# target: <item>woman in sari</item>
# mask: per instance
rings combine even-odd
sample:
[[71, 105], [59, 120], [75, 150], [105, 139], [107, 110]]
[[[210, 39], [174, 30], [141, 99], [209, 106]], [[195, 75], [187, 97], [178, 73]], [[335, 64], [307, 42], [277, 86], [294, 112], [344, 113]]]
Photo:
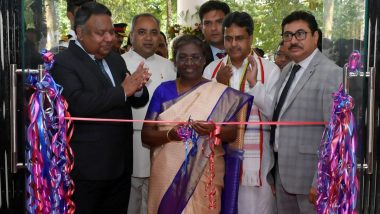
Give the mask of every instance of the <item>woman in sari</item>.
[[[173, 58], [179, 76], [176, 80], [165, 82], [158, 86], [153, 95], [147, 112], [146, 119], [164, 121], [178, 121], [178, 124], [162, 122], [158, 124], [144, 123], [142, 131], [142, 142], [151, 147], [152, 155], [151, 171], [148, 194], [148, 214], [164, 213], [177, 214], [183, 213], [196, 214], [209, 213], [221, 213], [221, 194], [224, 184], [223, 180], [225, 169], [223, 156], [225, 151], [221, 145], [214, 145], [214, 140], [219, 139], [223, 142], [234, 142], [238, 134], [236, 125], [224, 125], [218, 128], [213, 122], [236, 121], [238, 112], [243, 112], [242, 107], [252, 102], [252, 97], [218, 83], [208, 81], [202, 77], [203, 70], [205, 63], [205, 53], [202, 41], [195, 36], [185, 35], [178, 38], [173, 44]], [[179, 133], [184, 132], [186, 126], [182, 122], [190, 121], [191, 129], [197, 133], [191, 136], [187, 135], [181, 137]], [[186, 136], [189, 143], [187, 144], [182, 142]], [[215, 134], [215, 130], [221, 131]]]

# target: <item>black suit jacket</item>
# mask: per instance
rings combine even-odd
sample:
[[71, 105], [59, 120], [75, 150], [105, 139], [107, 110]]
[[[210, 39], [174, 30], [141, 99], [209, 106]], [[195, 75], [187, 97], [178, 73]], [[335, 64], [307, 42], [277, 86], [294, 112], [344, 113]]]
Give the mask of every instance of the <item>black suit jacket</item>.
[[[133, 96], [129, 97], [125, 100], [124, 90], [120, 85], [125, 77], [127, 70], [124, 60], [118, 54], [111, 52], [105, 59], [112, 73], [116, 86], [114, 87], [105, 79], [99, 68], [87, 53], [73, 42], [71, 42], [66, 50], [57, 55], [54, 67], [52, 70], [52, 75], [57, 83], [64, 87], [62, 94], [67, 100], [69, 105], [68, 110], [73, 117], [132, 119], [132, 115], [131, 106], [136, 107], [144, 106], [148, 102], [149, 96], [147, 89], [144, 87], [142, 96], [137, 98]], [[74, 132], [70, 143], [74, 153], [74, 169], [72, 173], [73, 178], [87, 180], [106, 180], [118, 178], [124, 173], [131, 174], [133, 165], [132, 144], [132, 136], [133, 132], [132, 123], [94, 122], [81, 122], [75, 121], [74, 126]]]
[[213, 61], [214, 61], [214, 59], [211, 47], [210, 47], [209, 43], [205, 42], [204, 43], [204, 47], [206, 50], [205, 49], [206, 54], [205, 59], [206, 57], [206, 62], [205, 67]]

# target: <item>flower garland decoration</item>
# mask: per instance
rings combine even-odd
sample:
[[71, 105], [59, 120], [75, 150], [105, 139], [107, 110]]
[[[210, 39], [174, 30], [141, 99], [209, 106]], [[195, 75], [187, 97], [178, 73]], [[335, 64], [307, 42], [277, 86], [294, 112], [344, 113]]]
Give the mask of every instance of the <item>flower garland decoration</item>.
[[341, 84], [339, 91], [333, 94], [333, 108], [329, 124], [324, 133], [320, 148], [320, 155], [318, 165], [318, 196], [316, 204], [318, 214], [344, 213], [349, 214], [356, 213], [355, 207], [356, 207], [358, 188], [358, 179], [356, 175], [356, 147], [357, 145], [355, 120], [352, 111], [354, 106], [352, 97], [345, 93]]
[[75, 206], [71, 198], [74, 191], [74, 185], [73, 181], [69, 175], [73, 168], [73, 153], [69, 144], [73, 129], [71, 122], [64, 119], [70, 116], [67, 110], [68, 106], [66, 101], [61, 95], [61, 87], [57, 85], [49, 73], [54, 63], [54, 55], [44, 49], [41, 53], [45, 69], [43, 78], [39, 82], [36, 75], [29, 75], [27, 82], [34, 91], [30, 98], [28, 106], [28, 115], [29, 125], [27, 129], [26, 162], [27, 169], [26, 188], [26, 205], [27, 213], [64, 213], [72, 214], [75, 210]]
[[183, 26], [179, 24], [175, 24], [171, 26], [169, 26], [168, 31], [168, 38], [171, 40], [180, 35], [186, 34], [193, 35], [194, 35], [203, 40], [203, 35], [201, 29], [201, 25], [198, 23], [197, 23], [193, 26]]

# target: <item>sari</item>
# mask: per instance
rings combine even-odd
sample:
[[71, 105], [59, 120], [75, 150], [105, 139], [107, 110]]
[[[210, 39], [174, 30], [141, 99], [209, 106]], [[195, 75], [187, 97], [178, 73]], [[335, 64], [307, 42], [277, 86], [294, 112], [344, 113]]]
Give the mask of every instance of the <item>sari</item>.
[[[165, 213], [176, 214], [185, 213], [220, 213], [222, 208], [222, 190], [224, 186], [225, 167], [224, 158], [226, 146], [215, 146], [214, 155], [215, 176], [213, 182], [216, 192], [215, 196], [216, 202], [216, 206], [213, 210], [209, 208], [208, 192], [206, 192], [205, 187], [208, 181], [209, 156], [211, 152], [209, 136], [200, 136], [196, 141], [188, 145], [189, 154], [185, 154], [186, 146], [184, 143], [173, 141], [151, 149], [152, 153], [151, 162], [151, 173], [149, 182], [148, 199], [148, 214]], [[148, 109], [146, 119], [155, 120], [184, 122], [189, 119], [219, 122], [230, 121], [245, 120], [247, 115], [247, 109], [250, 109], [252, 103], [253, 97], [242, 93], [219, 83], [207, 81], [203, 81], [198, 84], [188, 91], [180, 95], [177, 94], [176, 85], [175, 80], [162, 83], [155, 91]], [[159, 130], [168, 130], [172, 128], [174, 124], [165, 124], [164, 122], [159, 124]], [[234, 181], [232, 185], [238, 188], [238, 182]], [[243, 133], [238, 136], [239, 141], [243, 139]], [[235, 187], [236, 194], [236, 198], [233, 203], [236, 204], [237, 200], [237, 191]]]

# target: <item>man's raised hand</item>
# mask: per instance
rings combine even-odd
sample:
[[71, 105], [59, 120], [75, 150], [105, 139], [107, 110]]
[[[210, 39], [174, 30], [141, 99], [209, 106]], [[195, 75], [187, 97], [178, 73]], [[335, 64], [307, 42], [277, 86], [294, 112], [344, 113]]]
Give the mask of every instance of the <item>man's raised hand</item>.
[[128, 97], [131, 96], [137, 91], [141, 90], [142, 87], [148, 82], [151, 75], [148, 70], [148, 68], [144, 68], [144, 62], [140, 62], [135, 72], [131, 75], [127, 74], [122, 84], [122, 86], [124, 90], [124, 92]]

